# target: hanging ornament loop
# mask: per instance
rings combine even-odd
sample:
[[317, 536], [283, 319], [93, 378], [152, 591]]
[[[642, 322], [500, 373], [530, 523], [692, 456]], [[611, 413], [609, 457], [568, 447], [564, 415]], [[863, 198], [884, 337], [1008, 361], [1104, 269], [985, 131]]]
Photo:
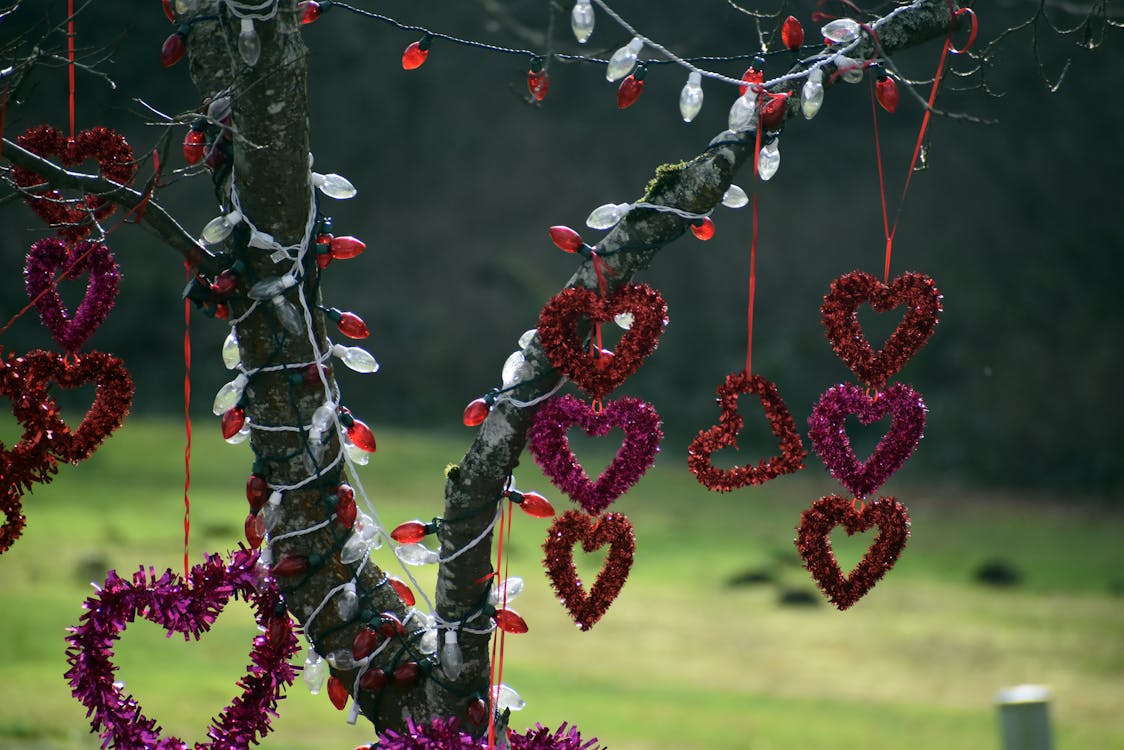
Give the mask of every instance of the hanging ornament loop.
[[[953, 27], [959, 27], [962, 16], [967, 15], [970, 17], [970, 26], [968, 40], [962, 48], [956, 48], [949, 43], [948, 50], [951, 54], [959, 55], [968, 52], [974, 45], [978, 32], [978, 18], [971, 8], [964, 7], [953, 12]], [[950, 0], [949, 4], [950, 12], [952, 9], [952, 4]]]

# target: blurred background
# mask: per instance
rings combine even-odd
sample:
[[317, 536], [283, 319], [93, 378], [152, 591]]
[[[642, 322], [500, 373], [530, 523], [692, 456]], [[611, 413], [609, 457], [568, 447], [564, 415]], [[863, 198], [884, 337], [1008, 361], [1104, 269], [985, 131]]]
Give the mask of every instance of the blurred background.
[[[512, 681], [531, 702], [530, 720], [580, 722], [612, 748], [743, 748], [995, 747], [990, 698], [1006, 682], [1048, 681], [1058, 690], [1060, 748], [1123, 748], [1124, 648], [1121, 400], [1116, 395], [1122, 352], [1119, 128], [1124, 112], [1113, 74], [1124, 64], [1124, 36], [1095, 22], [1088, 32], [1060, 38], [1042, 24], [1011, 34], [988, 62], [990, 94], [950, 76], [937, 104], [994, 124], [935, 117], [928, 131], [926, 170], [915, 173], [896, 236], [892, 276], [911, 269], [930, 275], [945, 296], [937, 333], [896, 378], [922, 393], [929, 410], [926, 438], [889, 488], [912, 509], [915, 538], [890, 579], [844, 618], [821, 602], [789, 543], [802, 507], [837, 488], [813, 455], [805, 472], [758, 489], [718, 497], [701, 489], [686, 470], [686, 445], [716, 421], [715, 387], [744, 365], [750, 214], [718, 209], [710, 243], [686, 236], [663, 250], [642, 278], [666, 296], [671, 322], [654, 357], [620, 391], [652, 401], [664, 420], [665, 441], [657, 467], [621, 504], [637, 526], [643, 563], [603, 624], [580, 640], [536, 569], [543, 529], [527, 524], [512, 553], [528, 578], [533, 634], [511, 648]], [[434, 42], [425, 66], [406, 73], [398, 60], [417, 36], [334, 8], [302, 31], [310, 50], [313, 148], [318, 171], [343, 173], [359, 188], [357, 199], [328, 205], [336, 232], [365, 240], [365, 255], [331, 265], [323, 279], [326, 304], [360, 313], [373, 332], [364, 344], [383, 364], [378, 375], [361, 377], [337, 367], [348, 406], [375, 429], [381, 448], [368, 478], [388, 524], [438, 513], [442, 466], [459, 458], [472, 436], [460, 423], [464, 404], [499, 384], [501, 364], [575, 267], [547, 238], [547, 226], [566, 223], [596, 241], [583, 219], [598, 204], [636, 201], [658, 165], [693, 158], [725, 125], [732, 91], [709, 83], [701, 115], [689, 126], [677, 114], [682, 72], [652, 65], [640, 101], [622, 112], [600, 66], [553, 63], [545, 102], [526, 101], [527, 59]], [[179, 566], [183, 472], [183, 262], [142, 230], [126, 226], [109, 240], [124, 274], [116, 309], [87, 346], [123, 356], [138, 383], [129, 425], [81, 469], [70, 468], [28, 502], [29, 529], [0, 563], [0, 626], [15, 654], [0, 669], [0, 746], [25, 749], [97, 746], [62, 681], [61, 634], [106, 568]], [[832, 279], [857, 268], [880, 275], [884, 249], [868, 87], [831, 88], [815, 121], [791, 120], [781, 138], [782, 168], [761, 190], [754, 368], [776, 384], [801, 428], [822, 391], [851, 377], [824, 339], [818, 309]], [[162, 130], [138, 99], [169, 115], [200, 107], [184, 66], [160, 67], [160, 44], [172, 30], [157, 4], [101, 1], [79, 14], [78, 49], [117, 83], [79, 73], [78, 128], [106, 125], [125, 133], [138, 155], [152, 149]], [[220, 443], [211, 397], [229, 377], [218, 356], [227, 326], [193, 315], [192, 411], [197, 435], [194, 553], [231, 548], [242, 537], [240, 490], [250, 454]], [[611, 5], [647, 34], [685, 56], [739, 54], [756, 47], [756, 24], [723, 0], [666, 3], [620, 0]], [[239, 667], [203, 667], [197, 651], [146, 658], [144, 640], [124, 660], [129, 679], [176, 731], [191, 732], [201, 713], [183, 694], [184, 684], [223, 706]], [[488, 10], [498, 3], [355, 2], [416, 26], [500, 45], [528, 47]], [[0, 317], [5, 322], [26, 303], [21, 271], [26, 251], [45, 229], [20, 201], [0, 203]], [[325, 718], [326, 700], [294, 689], [269, 748], [341, 747], [370, 737]], [[44, 122], [66, 129], [66, 66], [45, 62], [4, 115], [6, 138]], [[895, 211], [922, 114], [905, 92], [898, 113], [879, 118], [890, 211]], [[34, 44], [65, 17], [65, 2], [29, 0], [0, 22], [0, 41]], [[171, 184], [160, 196], [192, 233], [218, 213], [208, 179]], [[1038, 1], [979, 3], [981, 45], [1034, 14]], [[32, 311], [0, 337], [7, 351], [55, 347]], [[941, 44], [934, 42], [895, 58], [903, 73], [927, 81], [936, 67]], [[512, 0], [501, 7], [536, 32], [549, 24], [546, 1]], [[607, 55], [629, 37], [601, 14], [589, 53]], [[213, 657], [216, 666], [245, 663], [245, 632], [234, 630]], [[1086, 3], [1047, 3], [1049, 19], [1062, 26], [1079, 24]], [[574, 51], [563, 4], [555, 35], [559, 50]], [[814, 38], [811, 0], [787, 3]], [[526, 459], [519, 484], [550, 488]], [[878, 339], [892, 323], [859, 315]], [[43, 44], [64, 51], [65, 37], [55, 32]], [[737, 78], [744, 62], [713, 67]], [[765, 71], [771, 77], [787, 67], [778, 56]]]

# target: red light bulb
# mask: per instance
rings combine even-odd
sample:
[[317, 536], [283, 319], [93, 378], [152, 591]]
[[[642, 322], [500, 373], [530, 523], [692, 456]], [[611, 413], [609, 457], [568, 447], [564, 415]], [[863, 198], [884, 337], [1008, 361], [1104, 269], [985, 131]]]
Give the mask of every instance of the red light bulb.
[[246, 417], [244, 408], [236, 405], [223, 414], [221, 425], [222, 432], [224, 439], [230, 439], [240, 431], [244, 425]]
[[162, 0], [162, 8], [165, 15], [171, 23], [175, 23], [175, 19], [171, 0]]
[[595, 367], [599, 370], [606, 370], [610, 365], [615, 354], [611, 350], [603, 348], [595, 356]]
[[768, 100], [763, 103], [760, 112], [760, 125], [765, 130], [775, 130], [783, 121], [786, 115], [788, 95], [783, 94], [774, 96], [768, 94]]
[[352, 653], [353, 658], [357, 661], [362, 659], [368, 656], [375, 651], [381, 639], [379, 634], [370, 628], [362, 628], [353, 640]]
[[329, 697], [332, 703], [337, 709], [342, 711], [346, 707], [349, 697], [349, 693], [345, 684], [333, 674], [328, 678], [327, 687]]
[[899, 92], [895, 81], [889, 75], [884, 75], [878, 78], [875, 88], [876, 98], [883, 109], [892, 114], [895, 113], [899, 103]]
[[488, 718], [488, 707], [482, 699], [478, 698], [467, 706], [466, 715], [470, 723], [477, 726], [483, 726]]
[[228, 306], [222, 303], [217, 303], [213, 314], [216, 319], [227, 320], [229, 316], [229, 310]]
[[304, 0], [297, 4], [297, 8], [300, 13], [300, 25], [306, 25], [315, 22], [321, 15], [321, 7], [320, 3], [313, 0]]
[[353, 497], [340, 495], [334, 510], [340, 523], [344, 528], [350, 529], [354, 526], [357, 516], [357, 507]]
[[507, 609], [501, 609], [496, 611], [493, 617], [499, 629], [512, 634], [522, 634], [528, 632], [529, 628], [525, 620], [517, 613], [513, 610]]
[[384, 612], [380, 615], [381, 621], [377, 628], [380, 635], [388, 639], [407, 635], [405, 627], [399, 618], [391, 612]]
[[232, 268], [227, 268], [217, 275], [214, 281], [211, 285], [211, 290], [214, 295], [220, 298], [225, 298], [234, 292], [240, 280], [240, 273]]
[[562, 250], [569, 253], [576, 253], [584, 246], [584, 242], [576, 231], [566, 226], [559, 225], [548, 228], [548, 232], [553, 243]]
[[534, 492], [522, 493], [522, 499], [518, 504], [521, 509], [530, 516], [537, 518], [548, 518], [555, 515], [555, 510], [552, 504], [543, 496]]
[[537, 101], [543, 101], [549, 90], [550, 84], [550, 79], [546, 69], [541, 69], [536, 71], [533, 65], [527, 75], [527, 85], [530, 95]]
[[249, 514], [246, 519], [244, 526], [245, 535], [248, 543], [252, 549], [259, 549], [265, 537], [266, 531], [264, 521], [260, 514]]
[[620, 83], [620, 87], [617, 91], [617, 109], [627, 109], [635, 104], [641, 93], [644, 89], [644, 78], [636, 78], [641, 69], [636, 69], [638, 70]]
[[258, 474], [251, 474], [246, 483], [246, 497], [251, 509], [255, 512], [259, 511], [265, 504], [268, 498], [269, 492], [269, 486], [265, 478]]
[[387, 684], [387, 677], [384, 671], [380, 668], [373, 668], [364, 673], [359, 679], [359, 683], [361, 688], [375, 693]]
[[203, 159], [205, 152], [205, 133], [201, 130], [197, 130], [193, 128], [186, 133], [183, 144], [183, 152], [185, 160], [189, 165], [194, 165], [198, 163]]
[[739, 87], [739, 95], [744, 95], [749, 89], [751, 85], [760, 84], [764, 81], [763, 73], [751, 65], [743, 74], [741, 79], [746, 84]]
[[414, 606], [416, 602], [416, 598], [411, 588], [406, 583], [399, 579], [388, 575], [387, 582], [395, 591], [406, 606], [409, 607]]
[[419, 68], [427, 60], [430, 40], [427, 35], [420, 40], [412, 43], [405, 50], [402, 57], [402, 68], [405, 70], [413, 70]]
[[690, 225], [691, 232], [700, 240], [707, 241], [711, 239], [715, 233], [715, 226], [713, 221], [709, 217], [705, 217], [699, 221]]
[[268, 643], [275, 647], [277, 647], [284, 642], [290, 630], [290, 621], [287, 615], [285, 616], [278, 616], [271, 618], [267, 626], [266, 634]]
[[785, 20], [782, 26], [781, 33], [782, 41], [786, 48], [793, 52], [798, 51], [804, 42], [805, 34], [801, 23], [795, 17], [790, 15]]
[[338, 260], [349, 259], [357, 256], [365, 250], [366, 246], [364, 242], [352, 236], [343, 236], [341, 237], [333, 237], [330, 241], [330, 257]]
[[370, 334], [369, 330], [363, 320], [357, 315], [351, 312], [338, 313], [339, 317], [336, 321], [337, 327], [341, 333], [349, 338], [358, 340], [367, 338]]
[[391, 538], [401, 544], [411, 544], [420, 542], [428, 533], [428, 526], [423, 522], [415, 520], [403, 523], [396, 527], [391, 533]]
[[184, 55], [186, 50], [185, 35], [178, 31], [166, 38], [162, 46], [160, 59], [163, 66], [167, 68], [172, 66], [181, 60]]
[[376, 441], [370, 429], [365, 423], [360, 420], [352, 418], [352, 424], [346, 428], [348, 437], [355, 446], [366, 452], [371, 453], [376, 452]]
[[287, 556], [277, 563], [271, 568], [271, 573], [276, 577], [291, 577], [305, 573], [309, 567], [309, 562], [308, 558], [301, 556]]
[[416, 682], [420, 676], [421, 672], [419, 664], [412, 661], [408, 661], [398, 666], [392, 673], [392, 678], [395, 683], [401, 686], [409, 686]]
[[463, 415], [463, 424], [467, 427], [477, 427], [485, 421], [490, 412], [490, 406], [485, 398], [478, 398], [469, 403], [464, 410]]

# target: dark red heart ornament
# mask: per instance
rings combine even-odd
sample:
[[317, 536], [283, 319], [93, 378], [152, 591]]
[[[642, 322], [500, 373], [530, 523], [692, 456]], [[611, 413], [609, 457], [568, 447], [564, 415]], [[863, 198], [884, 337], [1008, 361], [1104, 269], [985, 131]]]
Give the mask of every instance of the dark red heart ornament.
[[[616, 388], [637, 370], [655, 348], [666, 324], [667, 310], [666, 303], [657, 291], [644, 284], [625, 284], [607, 297], [601, 297], [594, 291], [582, 288], [566, 288], [546, 304], [540, 314], [538, 333], [543, 350], [554, 366], [593, 398], [601, 398]], [[611, 357], [595, 356], [579, 332], [579, 324], [606, 324], [622, 313], [632, 313], [633, 323], [620, 339]]]
[[[540, 407], [528, 432], [529, 448], [535, 460], [549, 479], [591, 515], [601, 513], [617, 498], [626, 493], [654, 463], [663, 435], [659, 416], [652, 405], [638, 399], [629, 397], [606, 403], [600, 413], [570, 394], [548, 401]], [[625, 438], [614, 458], [595, 482], [591, 481], [570, 448], [567, 431], [576, 424], [590, 436], [603, 437], [616, 427], [623, 430]]]
[[87, 708], [93, 730], [101, 734], [103, 746], [126, 750], [182, 750], [188, 746], [179, 738], [163, 736], [156, 722], [143, 714], [139, 704], [116, 679], [113, 646], [129, 623], [140, 616], [164, 628], [168, 634], [181, 633], [187, 641], [197, 640], [209, 629], [231, 598], [243, 598], [253, 606], [256, 622], [265, 633], [254, 637], [248, 673], [237, 682], [243, 692], [210, 724], [207, 743], [196, 743], [197, 750], [230, 750], [248, 748], [268, 732], [281, 693], [293, 681], [296, 671], [288, 661], [301, 648], [284, 608], [275, 582], [260, 573], [257, 552], [239, 549], [228, 565], [217, 555], [208, 556], [204, 563], [192, 568], [187, 581], [167, 570], [159, 579], [151, 568], [147, 576], [143, 566], [129, 582], [111, 571], [98, 593], [86, 600], [79, 625], [70, 629], [67, 641], [68, 680], [74, 696]]
[[[852, 501], [838, 496], [825, 496], [802, 513], [796, 545], [804, 564], [829, 600], [840, 610], [847, 609], [869, 592], [897, 561], [910, 534], [910, 523], [905, 507], [891, 497], [883, 497], [856, 510]], [[874, 526], [878, 526], [879, 532], [862, 559], [846, 578], [843, 574], [831, 546], [830, 533], [841, 524], [848, 535], [865, 532]]]
[[26, 518], [22, 512], [21, 492], [7, 482], [7, 469], [0, 468], [5, 474], [4, 479], [0, 481], [4, 486], [0, 493], [0, 511], [4, 516], [4, 522], [0, 526], [0, 554], [5, 553], [21, 535], [26, 523]]
[[[635, 547], [633, 528], [625, 515], [614, 513], [593, 517], [571, 509], [558, 517], [549, 531], [544, 547], [544, 564], [555, 591], [577, 625], [584, 631], [589, 630], [605, 613], [622, 588], [631, 569]], [[578, 577], [573, 558], [573, 547], [580, 541], [585, 552], [590, 553], [609, 543], [610, 548], [604, 565], [596, 580], [587, 593]]]
[[[75, 352], [106, 319], [117, 295], [120, 276], [118, 267], [108, 248], [103, 244], [86, 241], [70, 244], [58, 238], [45, 238], [35, 242], [27, 255], [24, 274], [27, 293], [34, 303], [44, 324], [61, 347], [68, 352]], [[84, 273], [89, 274], [86, 295], [73, 316], [69, 315], [58, 293], [55, 272], [62, 272], [60, 279], [77, 279]]]
[[96, 388], [94, 401], [78, 428], [72, 432], [55, 410], [52, 420], [49, 443], [51, 452], [61, 460], [76, 463], [89, 457], [93, 452], [123, 421], [131, 407], [134, 385], [129, 373], [120, 358], [101, 352], [89, 352], [69, 361], [57, 353], [35, 350], [23, 356], [21, 366], [29, 382], [42, 386], [51, 380], [64, 388], [75, 388], [93, 382]]
[[[880, 390], [928, 340], [932, 334], [942, 308], [942, 297], [931, 278], [919, 273], [906, 273], [893, 280], [888, 286], [873, 276], [861, 271], [854, 271], [833, 281], [821, 307], [821, 318], [827, 337], [836, 353], [869, 388]], [[867, 301], [876, 312], [883, 313], [904, 305], [908, 308], [905, 317], [879, 352], [874, 352], [858, 320], [858, 306]]]
[[[810, 435], [814, 449], [824, 462], [830, 473], [857, 497], [873, 494], [902, 466], [916, 448], [924, 429], [926, 408], [919, 394], [904, 384], [898, 383], [873, 398], [852, 384], [840, 384], [832, 387], [822, 395], [809, 419]], [[855, 415], [863, 425], [870, 425], [888, 414], [893, 416], [890, 429], [880, 441], [869, 458], [860, 466], [844, 427], [846, 416]]]
[[[78, 133], [74, 139], [68, 139], [57, 129], [49, 125], [41, 125], [29, 129], [16, 139], [20, 146], [44, 158], [58, 157], [64, 167], [74, 167], [91, 158], [97, 161], [102, 177], [125, 186], [133, 179], [136, 169], [133, 151], [123, 136], [109, 128], [97, 127]], [[116, 206], [101, 196], [86, 194], [79, 205], [73, 206], [67, 202], [59, 191], [51, 189], [39, 189], [24, 197], [26, 202], [47, 224], [57, 228], [60, 235], [72, 242], [87, 236], [93, 227], [90, 217], [91, 212], [96, 221], [102, 221], [114, 212]], [[15, 166], [12, 171], [14, 182], [23, 189], [43, 184], [43, 178], [33, 171]]]
[[[705, 431], [700, 431], [688, 449], [688, 465], [700, 483], [713, 491], [726, 492], [749, 485], [757, 485], [781, 475], [796, 472], [804, 467], [803, 459], [807, 455], [793, 419], [779, 393], [775, 384], [759, 375], [751, 375], [743, 371], [728, 375], [725, 381], [717, 390], [717, 399], [721, 412], [718, 424]], [[711, 461], [711, 456], [715, 451], [728, 447], [737, 447], [737, 436], [744, 426], [744, 420], [737, 411], [738, 399], [741, 394], [754, 394], [759, 398], [773, 433], [779, 440], [780, 454], [762, 459], [754, 466], [747, 465], [730, 469], [718, 469]]]

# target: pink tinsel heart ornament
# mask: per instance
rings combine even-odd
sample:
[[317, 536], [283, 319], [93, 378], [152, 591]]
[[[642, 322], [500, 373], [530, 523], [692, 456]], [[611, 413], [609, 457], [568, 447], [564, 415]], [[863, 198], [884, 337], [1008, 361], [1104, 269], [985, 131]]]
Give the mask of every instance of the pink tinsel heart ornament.
[[[569, 394], [546, 402], [541, 406], [528, 433], [529, 448], [535, 460], [549, 479], [590, 514], [595, 515], [602, 512], [616, 499], [627, 492], [653, 464], [663, 435], [659, 416], [652, 405], [635, 398], [627, 397], [605, 404], [600, 412]], [[566, 431], [578, 425], [591, 437], [603, 437], [616, 427], [624, 432], [625, 438], [614, 458], [594, 483], [572, 453]]]
[[[45, 326], [63, 349], [68, 352], [76, 352], [104, 321], [112, 308], [118, 292], [120, 275], [118, 267], [109, 249], [103, 244], [86, 241], [70, 244], [59, 238], [45, 238], [35, 242], [27, 255], [24, 274], [27, 293], [35, 305]], [[89, 276], [85, 297], [71, 317], [58, 294], [55, 276], [56, 271], [60, 273], [59, 279], [77, 279], [85, 272]]]
[[111, 570], [99, 592], [86, 600], [79, 625], [69, 630], [67, 656], [70, 667], [65, 675], [76, 698], [87, 708], [93, 730], [101, 734], [103, 746], [123, 750], [183, 750], [188, 745], [176, 737], [164, 736], [154, 720], [144, 715], [139, 704], [116, 679], [113, 645], [129, 622], [140, 616], [164, 628], [170, 636], [179, 632], [187, 641], [199, 639], [210, 627], [231, 598], [241, 597], [252, 604], [258, 626], [266, 632], [254, 638], [248, 673], [237, 682], [243, 691], [213, 720], [208, 730], [209, 742], [195, 744], [197, 750], [243, 750], [267, 733], [283, 690], [291, 684], [297, 672], [288, 660], [301, 649], [275, 583], [258, 569], [258, 553], [240, 548], [227, 565], [219, 555], [209, 555], [203, 563], [192, 568], [186, 581], [169, 570], [159, 577], [150, 569], [147, 574], [143, 567], [128, 581]]
[[[832, 475], [859, 498], [874, 493], [897, 471], [913, 452], [922, 436], [925, 423], [926, 408], [919, 394], [904, 384], [899, 383], [871, 397], [854, 385], [840, 384], [832, 387], [822, 395], [809, 419], [810, 435], [814, 449]], [[891, 427], [865, 462], [859, 463], [844, 427], [846, 416], [856, 415], [862, 424], [869, 425], [888, 415], [892, 415]]]

